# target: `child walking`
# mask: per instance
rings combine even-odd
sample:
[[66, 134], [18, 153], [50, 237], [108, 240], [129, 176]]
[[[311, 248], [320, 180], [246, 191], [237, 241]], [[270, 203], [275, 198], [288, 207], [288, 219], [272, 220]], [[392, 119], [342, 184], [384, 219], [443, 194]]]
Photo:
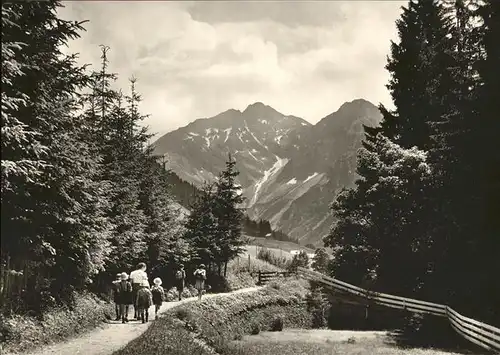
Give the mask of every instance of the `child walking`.
[[120, 309], [119, 290], [118, 286], [121, 281], [121, 273], [116, 274], [116, 278], [112, 283], [113, 300], [115, 304], [115, 307], [116, 317], [115, 321], [119, 321], [121, 319], [120, 316], [121, 314]]
[[118, 299], [120, 306], [120, 316], [123, 324], [124, 323], [128, 322], [129, 305], [132, 304], [132, 284], [128, 281], [129, 275], [125, 271], [121, 275], [121, 282], [117, 285], [118, 293]]
[[140, 287], [137, 293], [135, 308], [137, 309], [138, 313], [138, 317], [143, 323], [148, 322], [149, 314], [149, 309], [152, 304], [152, 294], [149, 288], [149, 282], [145, 279], [140, 285]]
[[175, 277], [176, 281], [176, 285], [178, 292], [178, 297], [179, 301], [181, 301], [184, 288], [185, 281], [186, 275], [183, 264], [179, 264], [179, 268], [176, 272]]
[[201, 300], [205, 285], [206, 275], [205, 265], [204, 264], [200, 264], [198, 268], [199, 269], [196, 269], [194, 273], [195, 279], [195, 287], [198, 291], [198, 296], [199, 300]]
[[155, 306], [155, 319], [158, 319], [158, 313], [163, 302], [165, 298], [165, 293], [163, 287], [161, 286], [162, 282], [162, 280], [158, 277], [153, 280], [154, 285], [151, 290], [153, 303]]

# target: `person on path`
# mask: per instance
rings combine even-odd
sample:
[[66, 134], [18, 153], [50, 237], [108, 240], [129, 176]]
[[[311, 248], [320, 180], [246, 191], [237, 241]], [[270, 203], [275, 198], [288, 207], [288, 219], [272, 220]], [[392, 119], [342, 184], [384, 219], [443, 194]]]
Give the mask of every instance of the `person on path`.
[[180, 263], [179, 268], [176, 272], [175, 276], [176, 282], [176, 287], [178, 291], [178, 300], [181, 301], [184, 288], [185, 284], [186, 273], [184, 269], [184, 265]]
[[149, 282], [146, 280], [140, 284], [140, 287], [137, 293], [135, 308], [138, 312], [138, 318], [144, 323], [148, 322], [149, 316], [149, 309], [152, 304], [152, 294], [150, 289]]
[[130, 280], [132, 284], [133, 291], [133, 297], [132, 302], [134, 305], [134, 319], [138, 319], [139, 315], [137, 310], [135, 306], [136, 303], [137, 293], [141, 286], [141, 285], [144, 281], [148, 282], [148, 277], [146, 273], [147, 268], [145, 263], [142, 262], [137, 265], [136, 270], [132, 271], [130, 275]]
[[120, 310], [119, 292], [118, 285], [121, 280], [121, 273], [116, 274], [116, 278], [112, 283], [113, 300], [115, 304], [115, 309], [116, 317], [115, 321], [119, 321], [121, 319], [120, 316], [121, 315]]
[[163, 302], [165, 298], [165, 293], [163, 287], [161, 286], [162, 282], [162, 280], [158, 277], [153, 280], [154, 285], [151, 289], [153, 303], [155, 306], [155, 319], [158, 319], [158, 313]]
[[206, 275], [205, 265], [204, 264], [200, 264], [198, 268], [199, 269], [196, 269], [194, 273], [195, 279], [195, 287], [198, 291], [198, 296], [199, 300], [201, 300], [205, 285]]
[[117, 285], [118, 296], [118, 300], [120, 305], [120, 316], [123, 324], [129, 321], [128, 319], [129, 305], [132, 304], [132, 296], [133, 298], [132, 289], [132, 285], [128, 280], [129, 276], [126, 272], [122, 272], [120, 276], [121, 276], [121, 280]]

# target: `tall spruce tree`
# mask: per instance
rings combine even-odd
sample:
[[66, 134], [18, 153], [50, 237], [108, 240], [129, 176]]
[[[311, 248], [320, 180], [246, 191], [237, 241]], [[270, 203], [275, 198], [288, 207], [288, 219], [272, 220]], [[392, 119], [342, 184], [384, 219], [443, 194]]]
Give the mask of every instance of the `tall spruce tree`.
[[215, 212], [217, 220], [218, 234], [218, 243], [221, 247], [221, 258], [219, 262], [224, 264], [224, 277], [226, 274], [227, 266], [227, 262], [240, 254], [243, 250], [244, 241], [241, 234], [242, 230], [243, 214], [243, 209], [240, 207], [244, 200], [241, 194], [241, 187], [237, 184], [236, 179], [239, 174], [235, 167], [236, 162], [232, 158], [230, 153], [226, 162], [226, 169], [220, 173], [219, 178], [216, 183], [215, 201]]
[[446, 112], [447, 108], [443, 101], [449, 89], [448, 67], [453, 65], [453, 59], [450, 55], [451, 43], [449, 36], [449, 26], [445, 16], [445, 11], [437, 0], [423, 1], [418, 1], [410, 0], [400, 19], [396, 21], [400, 43], [391, 42], [391, 52], [386, 68], [392, 74], [388, 87], [396, 109], [392, 112], [386, 109], [381, 105], [381, 111], [384, 117], [381, 126], [383, 134], [406, 149], [415, 146], [421, 149], [428, 149], [430, 142], [430, 133], [429, 123], [437, 120]]
[[221, 249], [218, 244], [218, 233], [217, 218], [214, 209], [214, 186], [211, 184], [205, 184], [197, 194], [196, 198], [191, 207], [191, 212], [185, 226], [186, 230], [184, 237], [190, 246], [190, 260], [204, 263], [210, 266], [215, 260], [220, 260], [221, 256]]
[[486, 298], [475, 303], [483, 305], [481, 315], [485, 320], [500, 326], [500, 311], [497, 306], [497, 301], [500, 297], [500, 287], [495, 279], [500, 268], [500, 258], [497, 257], [500, 250], [500, 221], [498, 217], [500, 213], [500, 141], [497, 137], [497, 132], [500, 132], [500, 102], [499, 98], [500, 88], [500, 48], [498, 44], [500, 40], [500, 2], [487, 0], [479, 10], [483, 23], [481, 37], [485, 55], [478, 67], [483, 84], [479, 92], [481, 119], [480, 125], [483, 134], [481, 142], [485, 144], [482, 157], [482, 181], [481, 186], [483, 209], [482, 232], [484, 236], [480, 244], [481, 258], [477, 261], [482, 263], [478, 288], [478, 293]]
[[482, 258], [479, 245], [483, 233], [479, 233], [483, 212], [481, 198], [481, 187], [477, 185], [477, 176], [481, 177], [480, 156], [485, 153], [479, 112], [478, 89], [481, 83], [477, 74], [476, 64], [482, 56], [472, 2], [455, 1], [447, 10], [451, 25], [451, 38], [453, 46], [449, 52], [454, 64], [449, 67], [449, 92], [446, 96], [447, 111], [433, 125], [432, 145], [429, 150], [429, 161], [433, 164], [435, 173], [431, 195], [438, 209], [436, 214], [439, 218], [433, 231], [434, 236], [434, 256], [435, 271], [427, 287], [434, 290], [436, 297], [465, 311], [475, 300], [476, 292], [472, 286], [476, 281], [480, 263], [476, 261]]
[[142, 151], [142, 164], [138, 167], [141, 171], [140, 192], [140, 209], [145, 213], [145, 240], [146, 246], [143, 258], [152, 269], [168, 265], [176, 264], [185, 260], [187, 251], [180, 235], [173, 235], [175, 219], [172, 198], [169, 193], [170, 189], [164, 163], [159, 157], [153, 154], [153, 148], [145, 145], [145, 140], [150, 138], [146, 127], [140, 127], [136, 124], [147, 116], [140, 115], [138, 108], [141, 98], [135, 88], [136, 78], [130, 78], [131, 92], [127, 100], [129, 104], [129, 114], [132, 119], [131, 124], [137, 127], [131, 127], [140, 133], [136, 135], [137, 150]]
[[[94, 192], [96, 187], [93, 177], [98, 162], [84, 140], [85, 123], [77, 114], [78, 104], [76, 95], [89, 79], [82, 68], [76, 66], [75, 55], [65, 55], [59, 50], [69, 39], [78, 38], [82, 24], [58, 19], [56, 13], [61, 1], [2, 4], [2, 10], [7, 28], [2, 28], [2, 56], [8, 60], [6, 86], [2, 85], [2, 93], [7, 99], [5, 116], [8, 126], [2, 129], [2, 138], [6, 138], [2, 153], [2, 170], [7, 179], [3, 186], [2, 204], [9, 207], [2, 210], [2, 240], [2, 252], [15, 257], [14, 264], [35, 263], [35, 269], [27, 270], [30, 280], [26, 294], [39, 296], [42, 282], [48, 284], [48, 290], [57, 300], [68, 301], [71, 294], [67, 289], [83, 287], [90, 277], [103, 266], [106, 254], [106, 241], [99, 232], [103, 214]], [[34, 304], [42, 305], [39, 299], [34, 299]], [[10, 44], [4, 49], [3, 42]]]

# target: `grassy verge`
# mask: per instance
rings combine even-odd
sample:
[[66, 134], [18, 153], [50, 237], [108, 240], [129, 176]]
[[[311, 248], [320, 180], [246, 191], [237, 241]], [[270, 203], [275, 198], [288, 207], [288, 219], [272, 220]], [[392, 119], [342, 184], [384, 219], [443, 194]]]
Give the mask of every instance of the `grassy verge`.
[[461, 353], [443, 351], [434, 349], [400, 348], [390, 344], [382, 337], [365, 339], [356, 339], [352, 336], [349, 340], [330, 339], [327, 337], [316, 337], [317, 330], [313, 333], [303, 332], [291, 332], [288, 337], [286, 331], [282, 333], [277, 333], [281, 336], [274, 339], [271, 334], [266, 334], [250, 337], [246, 337], [240, 341], [235, 341], [230, 344], [229, 349], [231, 355], [265, 355], [288, 354], [340, 355], [381, 354], [388, 355], [460, 355]]
[[163, 317], [153, 323], [145, 333], [114, 354], [118, 355], [141, 354], [145, 355], [164, 354], [213, 354], [214, 350], [219, 353], [226, 353], [229, 343], [235, 339], [239, 339], [245, 334], [250, 334], [282, 326], [308, 328], [310, 324], [310, 318], [303, 301], [307, 292], [306, 283], [299, 280], [291, 280], [284, 282], [272, 282], [266, 287], [255, 292], [230, 295], [203, 300], [202, 302], [193, 302], [174, 308]]
[[56, 343], [94, 328], [102, 324], [105, 320], [110, 319], [114, 316], [114, 304], [109, 303], [99, 299], [95, 296], [90, 294], [75, 294], [75, 304], [72, 310], [65, 308], [54, 309], [37, 318], [25, 315], [17, 315], [7, 318], [2, 318], [0, 327], [1, 333], [1, 340], [0, 353], [7, 352], [24, 352], [43, 345]]

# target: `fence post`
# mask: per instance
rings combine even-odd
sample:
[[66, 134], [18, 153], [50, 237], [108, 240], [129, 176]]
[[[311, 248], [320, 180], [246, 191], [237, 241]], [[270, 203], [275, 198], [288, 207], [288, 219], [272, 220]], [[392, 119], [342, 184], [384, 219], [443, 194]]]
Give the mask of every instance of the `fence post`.
[[250, 273], [251, 271], [251, 257], [249, 253], [248, 258], [248, 267]]

